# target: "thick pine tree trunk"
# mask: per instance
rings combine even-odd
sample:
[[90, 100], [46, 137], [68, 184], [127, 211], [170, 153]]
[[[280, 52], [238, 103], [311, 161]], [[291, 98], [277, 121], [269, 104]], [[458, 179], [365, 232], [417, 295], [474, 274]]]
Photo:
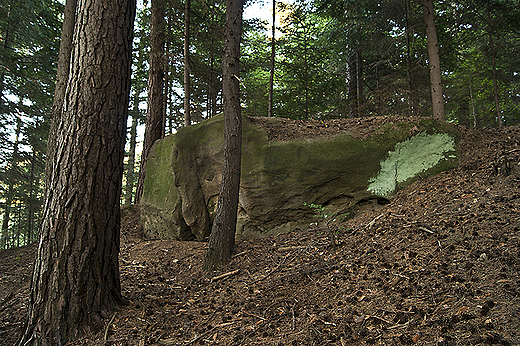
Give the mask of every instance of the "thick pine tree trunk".
[[163, 105], [164, 99], [163, 95], [164, 89], [164, 57], [165, 35], [165, 13], [164, 0], [152, 0], [151, 5], [150, 62], [148, 88], [147, 113], [145, 123], [145, 130], [143, 148], [141, 156], [138, 184], [135, 199], [135, 204], [139, 204], [142, 195], [146, 173], [146, 164], [149, 153], [153, 144], [159, 139], [163, 137], [165, 126], [163, 112], [164, 108]]
[[56, 123], [55, 153], [51, 167], [47, 190], [29, 301], [28, 323], [19, 345], [63, 345], [89, 330], [98, 331], [103, 325], [103, 318], [107, 318], [122, 301], [118, 263], [120, 220], [120, 199], [129, 93], [132, 38], [136, 4], [134, 0], [78, 0], [69, 78], [60, 119]]
[[225, 140], [223, 173], [216, 213], [211, 232], [208, 249], [206, 254], [204, 266], [205, 270], [211, 270], [217, 266], [228, 263], [231, 259], [234, 252], [236, 226], [241, 168], [242, 119], [241, 115], [239, 81], [239, 70], [240, 42], [242, 30], [242, 20], [243, 0], [227, 0], [225, 41], [223, 56], [223, 90], [224, 112], [224, 134]]
[[433, 118], [440, 121], [445, 121], [443, 94], [441, 80], [441, 75], [439, 54], [438, 43], [435, 25], [434, 14], [433, 0], [423, 0], [424, 13], [426, 28], [428, 51], [428, 55], [430, 70], [431, 94], [432, 98]]

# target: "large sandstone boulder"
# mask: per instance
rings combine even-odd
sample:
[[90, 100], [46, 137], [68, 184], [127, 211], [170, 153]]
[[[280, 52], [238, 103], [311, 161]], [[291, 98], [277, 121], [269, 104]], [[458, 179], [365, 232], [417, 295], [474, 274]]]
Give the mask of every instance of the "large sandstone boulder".
[[[319, 138], [289, 141], [269, 141], [265, 130], [255, 125], [244, 116], [243, 127], [242, 173], [237, 226], [237, 234], [247, 235], [256, 234], [260, 235], [308, 228], [310, 224], [316, 222], [315, 213], [308, 205], [317, 204], [341, 215], [351, 214], [358, 206], [371, 202], [384, 202], [389, 200], [396, 190], [416, 179], [454, 167], [460, 135], [452, 126], [427, 119], [409, 121], [391, 122], [372, 129], [371, 134], [360, 137], [346, 131], [330, 138]], [[146, 235], [151, 238], [189, 240], [194, 239], [205, 240], [209, 235], [218, 197], [222, 174], [223, 150], [223, 116], [218, 116], [184, 129], [155, 143], [146, 166], [147, 172], [141, 204], [142, 219]], [[275, 118], [268, 121], [280, 121]]]

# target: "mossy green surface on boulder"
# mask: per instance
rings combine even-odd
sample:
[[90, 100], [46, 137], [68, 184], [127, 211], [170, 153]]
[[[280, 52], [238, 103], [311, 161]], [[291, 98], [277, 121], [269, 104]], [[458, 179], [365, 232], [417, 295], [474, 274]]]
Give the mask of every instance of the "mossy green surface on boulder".
[[[253, 124], [244, 116], [243, 127], [242, 170], [237, 227], [238, 234], [267, 234], [306, 228], [315, 221], [314, 212], [304, 204], [318, 204], [340, 214], [349, 212], [361, 201], [391, 197], [395, 190], [411, 182], [419, 173], [423, 176], [453, 167], [456, 163], [455, 153], [460, 137], [455, 129], [449, 125], [429, 120], [417, 124], [405, 123], [378, 128], [371, 137], [357, 138], [346, 132], [330, 138], [318, 138], [311, 140], [283, 141], [269, 142], [266, 131]], [[147, 173], [145, 195], [151, 193], [152, 197], [143, 198], [144, 210], [155, 210], [163, 219], [145, 222], [145, 226], [172, 229], [158, 224], [177, 225], [171, 237], [179, 239], [197, 238], [202, 241], [208, 237], [215, 211], [222, 175], [223, 153], [223, 116], [217, 116], [202, 123], [179, 130], [174, 140], [169, 138], [158, 142], [155, 147], [155, 156], [146, 167]], [[174, 202], [168, 200], [175, 192], [160, 192], [155, 190], [163, 188], [169, 190], [176, 187], [178, 199]], [[400, 163], [408, 158], [418, 162]], [[149, 229], [148, 234], [159, 233]], [[399, 173], [395, 174], [396, 161]], [[159, 181], [160, 177], [171, 181]], [[173, 172], [167, 174], [168, 166]]]
[[167, 136], [162, 140], [155, 143], [151, 150], [147, 161], [146, 170], [146, 175], [141, 202], [141, 216], [144, 226], [144, 232], [147, 237], [154, 239], [180, 239], [181, 229], [186, 231], [187, 227], [183, 223], [183, 219], [181, 213], [181, 205], [178, 190], [174, 183], [174, 178], [170, 158], [172, 150], [175, 146], [175, 136]]

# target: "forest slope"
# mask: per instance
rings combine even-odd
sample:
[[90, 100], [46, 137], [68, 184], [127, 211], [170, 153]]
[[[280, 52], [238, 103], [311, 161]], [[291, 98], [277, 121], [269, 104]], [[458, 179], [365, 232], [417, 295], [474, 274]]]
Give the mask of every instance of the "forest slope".
[[[138, 222], [138, 210], [125, 210], [120, 261], [123, 292], [129, 303], [115, 314], [104, 331], [88, 335], [70, 345], [158, 345], [412, 345], [520, 345], [520, 229], [520, 126], [495, 130], [478, 130], [462, 127], [461, 158], [458, 168], [416, 182], [398, 193], [389, 205], [366, 205], [366, 212], [335, 227], [333, 235], [326, 229], [312, 229], [275, 236], [237, 241], [237, 255], [229, 265], [217, 272], [207, 273], [201, 270], [206, 243], [145, 240]], [[0, 252], [0, 342], [12, 346], [20, 332], [25, 318], [34, 246]], [[272, 141], [294, 136], [322, 135], [334, 127], [362, 132], [375, 121], [391, 121], [391, 118], [337, 120], [323, 122], [282, 120], [283, 127], [266, 129]]]

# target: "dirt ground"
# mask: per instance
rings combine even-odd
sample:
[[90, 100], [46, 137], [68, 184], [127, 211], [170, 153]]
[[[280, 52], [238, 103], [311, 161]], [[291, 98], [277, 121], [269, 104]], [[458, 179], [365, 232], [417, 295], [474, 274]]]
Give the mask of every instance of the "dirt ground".
[[[157, 241], [143, 239], [137, 208], [124, 209], [120, 263], [123, 294], [130, 302], [107, 320], [105, 329], [67, 345], [352, 345], [520, 345], [520, 126], [501, 129], [477, 130], [462, 127], [461, 159], [458, 168], [417, 182], [396, 194], [390, 204], [365, 206], [368, 211], [330, 229], [314, 229], [268, 237], [237, 241], [236, 255], [229, 265], [216, 272], [204, 272], [200, 269], [207, 244], [195, 242]], [[20, 334], [25, 318], [34, 246], [0, 252], [0, 344], [12, 345]], [[324, 136], [347, 130], [362, 137], [370, 133], [372, 126], [382, 122], [398, 122], [398, 118], [382, 117], [378, 118], [319, 121], [298, 121], [282, 119], [274, 125], [257, 118], [252, 121], [266, 128], [271, 140]]]

